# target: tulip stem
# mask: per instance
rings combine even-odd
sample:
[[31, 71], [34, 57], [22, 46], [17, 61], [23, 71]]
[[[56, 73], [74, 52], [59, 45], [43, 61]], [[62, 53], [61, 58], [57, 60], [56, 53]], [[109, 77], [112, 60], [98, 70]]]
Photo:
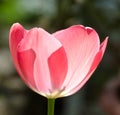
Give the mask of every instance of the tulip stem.
[[54, 115], [54, 109], [55, 103], [55, 99], [48, 99], [48, 115]]

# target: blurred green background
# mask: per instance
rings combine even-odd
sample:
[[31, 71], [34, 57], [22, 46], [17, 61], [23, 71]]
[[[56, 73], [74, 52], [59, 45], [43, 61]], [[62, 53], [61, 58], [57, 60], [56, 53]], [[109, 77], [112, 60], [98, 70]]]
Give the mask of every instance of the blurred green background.
[[[109, 40], [106, 52], [103, 59], [101, 63], [91, 78], [83, 88], [78, 92], [76, 94], [69, 97], [58, 99], [56, 100], [55, 115], [120, 115], [113, 112], [112, 114], [108, 112], [114, 107], [115, 107], [113, 111], [115, 111], [119, 104], [118, 112], [120, 112], [120, 83], [118, 78], [120, 77], [120, 0], [0, 0], [0, 115], [47, 115], [47, 99], [35, 93], [28, 88], [24, 84], [17, 73], [14, 67], [10, 56], [8, 39], [9, 35], [9, 29], [13, 23], [18, 22], [22, 24], [27, 29], [37, 26], [37, 27], [41, 27], [51, 33], [56, 31], [60, 29], [63, 29], [76, 24], [81, 24], [85, 26], [89, 26], [95, 29], [99, 34], [101, 42], [107, 36], [109, 36]], [[119, 85], [109, 85], [110, 83], [117, 84], [115, 81], [117, 81]], [[108, 102], [105, 101], [107, 96]], [[114, 101], [108, 101], [112, 99]], [[110, 103], [111, 105], [109, 108]]]

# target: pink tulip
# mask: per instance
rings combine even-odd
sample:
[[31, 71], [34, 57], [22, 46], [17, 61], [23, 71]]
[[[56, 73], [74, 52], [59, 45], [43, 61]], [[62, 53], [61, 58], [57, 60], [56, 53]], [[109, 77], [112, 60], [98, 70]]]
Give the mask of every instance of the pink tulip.
[[72, 26], [66, 29], [58, 31], [52, 34], [48, 33], [44, 29], [40, 28], [32, 28], [31, 30], [27, 30], [22, 27], [19, 23], [14, 23], [10, 30], [9, 42], [10, 44], [10, 49], [14, 63], [15, 66], [23, 81], [33, 90], [39, 94], [48, 98], [56, 98], [68, 96], [73, 94], [79, 90], [88, 80], [97, 67], [103, 56], [104, 52], [106, 48], [108, 38], [107, 37], [101, 45], [100, 46], [100, 42], [99, 37], [95, 30], [89, 27], [85, 27], [81, 25], [78, 25]]

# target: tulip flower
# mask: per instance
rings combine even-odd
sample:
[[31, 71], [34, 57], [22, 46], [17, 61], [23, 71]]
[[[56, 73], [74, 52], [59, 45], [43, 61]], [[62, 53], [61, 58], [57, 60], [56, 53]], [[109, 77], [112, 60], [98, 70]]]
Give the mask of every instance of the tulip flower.
[[14, 64], [23, 81], [24, 81], [26, 85], [39, 94], [48, 98], [49, 99], [53, 99], [61, 97], [69, 96], [77, 92], [88, 80], [97, 67], [103, 56], [104, 52], [106, 48], [108, 38], [106, 38], [101, 45], [100, 43], [99, 36], [95, 30], [89, 27], [85, 27], [81, 25], [75, 25], [63, 30], [58, 31], [52, 34], [48, 33], [48, 32], [41, 28], [33, 28], [29, 30], [23, 29], [25, 28], [18, 23], [15, 23], [11, 28], [9, 38], [10, 50]]

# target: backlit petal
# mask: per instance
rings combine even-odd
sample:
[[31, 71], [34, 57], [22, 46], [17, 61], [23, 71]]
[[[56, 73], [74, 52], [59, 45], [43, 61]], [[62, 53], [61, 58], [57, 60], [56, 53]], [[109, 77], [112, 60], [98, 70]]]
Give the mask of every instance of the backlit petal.
[[22, 52], [18, 52], [18, 62], [20, 69], [21, 70], [23, 75], [24, 75], [24, 79], [25, 83], [33, 89], [36, 89], [36, 86], [35, 81], [33, 76], [34, 74], [33, 75], [34, 69], [35, 54], [34, 52], [31, 48], [30, 50], [27, 50]]
[[[24, 37], [24, 38], [19, 45], [19, 52], [23, 52], [31, 49], [33, 50], [35, 54], [35, 58], [33, 70], [33, 75], [36, 85], [38, 91], [42, 93], [43, 92], [44, 94], [48, 94], [48, 96], [51, 92], [52, 91], [56, 89], [53, 89], [53, 86], [52, 81], [53, 81], [50, 76], [51, 68], [51, 66], [49, 71], [49, 66], [52, 64], [50, 60], [49, 64], [50, 64], [48, 67], [48, 60], [52, 54], [54, 54], [55, 51], [58, 56], [58, 53], [56, 52], [62, 52], [58, 49], [62, 48], [62, 46], [60, 42], [51, 35], [42, 29], [40, 28], [34, 28], [30, 30]], [[58, 59], [54, 60], [57, 61], [57, 60]], [[65, 77], [64, 75], [63, 79]], [[31, 58], [30, 56], [29, 58]]]
[[18, 45], [23, 38], [25, 33], [26, 33], [26, 31], [20, 24], [17, 23], [13, 24], [13, 25], [10, 30], [9, 41], [9, 46], [10, 44], [9, 48], [10, 46], [10, 50], [12, 57], [12, 59], [16, 68], [23, 79], [24, 79], [24, 78], [18, 64], [17, 55], [17, 49]]
[[93, 28], [86, 27], [86, 28], [80, 25], [77, 25], [61, 31], [59, 31], [53, 34], [62, 44], [65, 49], [67, 55], [68, 61], [68, 73], [63, 85], [63, 87], [66, 87], [70, 89], [73, 87], [74, 87], [82, 81], [88, 72], [90, 68], [94, 58], [96, 54], [99, 50], [100, 43], [98, 35], [95, 30], [91, 29]]
[[70, 89], [66, 87], [66, 89], [64, 95], [64, 96], [68, 96], [73, 94], [76, 93], [80, 88], [81, 90], [81, 86], [82, 88], [84, 84], [88, 81], [90, 77], [97, 67], [101, 60], [105, 51], [108, 39], [107, 37], [100, 46], [100, 50], [99, 51], [96, 55], [90, 68], [89, 71], [82, 81], [78, 84], [76, 84], [76, 86], [71, 88], [71, 90], [68, 90]]
[[68, 66], [66, 54], [63, 47], [59, 49], [55, 52], [48, 58], [48, 62], [50, 73], [51, 80], [53, 88], [54, 89], [59, 90], [63, 90], [61, 89], [60, 88], [60, 87], [64, 81], [65, 78], [67, 73]]

